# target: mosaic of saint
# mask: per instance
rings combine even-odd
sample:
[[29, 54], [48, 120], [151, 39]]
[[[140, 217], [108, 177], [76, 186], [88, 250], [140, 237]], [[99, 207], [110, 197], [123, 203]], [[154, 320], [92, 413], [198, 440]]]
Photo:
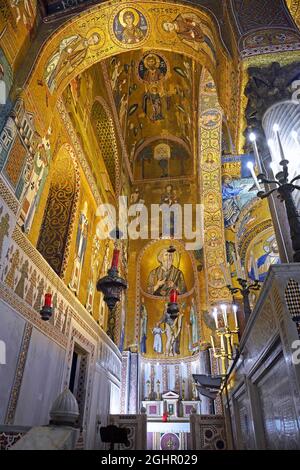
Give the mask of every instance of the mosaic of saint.
[[278, 245], [274, 234], [269, 232], [268, 234], [258, 238], [252, 245], [250, 249], [250, 255], [247, 263], [248, 275], [250, 279], [255, 280], [255, 276], [252, 259], [256, 260], [260, 282], [264, 282], [265, 281], [269, 268], [273, 265], [279, 264], [280, 262]]
[[119, 42], [125, 45], [132, 45], [139, 44], [143, 41], [146, 36], [148, 29], [148, 25], [145, 17], [141, 12], [134, 8], [124, 8], [115, 15], [113, 22], [113, 31], [116, 38]]
[[[166, 241], [161, 240], [147, 249], [142, 258], [140, 267], [141, 271], [141, 293], [139, 307], [139, 346], [141, 353], [152, 357], [162, 356], [166, 357], [185, 356], [193, 354], [198, 350], [200, 337], [199, 330], [197, 304], [193, 289], [194, 281], [193, 270], [190, 257], [183, 247], [177, 245], [174, 250], [169, 250], [169, 246]], [[177, 289], [179, 295], [178, 299], [179, 311], [176, 317], [171, 316], [167, 310], [170, 293], [172, 289]]]
[[83, 62], [90, 48], [101, 45], [101, 39], [100, 34], [96, 32], [92, 32], [88, 37], [84, 37], [78, 34], [70, 36], [62, 40], [58, 48], [48, 61], [44, 75], [45, 80], [51, 93], [55, 90], [61, 81], [65, 78]]
[[[186, 286], [183, 272], [178, 268], [180, 267], [174, 265], [175, 260], [174, 253], [169, 253], [165, 247], [158, 254], [157, 258], [158, 266], [150, 272], [148, 280], [148, 284], [147, 289], [149, 293], [158, 296], [166, 296], [170, 294], [171, 290], [176, 289], [179, 294], [184, 294], [187, 290]], [[180, 264], [180, 258], [179, 261]]]
[[139, 76], [142, 80], [148, 84], [155, 83], [153, 82], [158, 82], [166, 76], [167, 72], [167, 65], [164, 58], [157, 54], [153, 53], [147, 53], [143, 57], [139, 63], [138, 68], [138, 72]]
[[176, 33], [177, 37], [182, 41], [197, 51], [201, 50], [205, 44], [207, 46], [214, 59], [216, 59], [216, 50], [212, 39], [208, 36], [207, 29], [200, 19], [196, 14], [192, 13], [182, 13], [177, 16], [174, 20], [164, 21], [162, 25], [164, 31], [170, 33]]

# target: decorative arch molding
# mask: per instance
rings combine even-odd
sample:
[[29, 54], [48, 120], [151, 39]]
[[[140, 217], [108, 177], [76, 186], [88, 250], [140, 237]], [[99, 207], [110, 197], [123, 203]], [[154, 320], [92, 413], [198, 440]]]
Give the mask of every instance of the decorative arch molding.
[[[60, 147], [54, 160], [52, 170], [50, 176], [50, 187], [37, 246], [38, 250], [57, 274], [63, 279], [65, 274], [69, 258], [71, 241], [79, 202], [80, 184], [80, 174], [76, 157], [72, 146], [66, 143]], [[67, 161], [63, 154], [64, 150], [67, 154]]]
[[[96, 134], [99, 139], [98, 142], [109, 178], [112, 186], [116, 194], [118, 194], [120, 190], [120, 162], [114, 123], [109, 107], [106, 102], [102, 97], [98, 96], [95, 99], [90, 111], [91, 119], [95, 128]], [[101, 119], [101, 125], [99, 125], [95, 122], [96, 114], [96, 108], [98, 112], [97, 117]], [[98, 110], [97, 107], [97, 102], [98, 104]]]
[[201, 75], [198, 99], [199, 100], [198, 133], [198, 167], [200, 194], [200, 200], [204, 207], [204, 258], [207, 299], [210, 306], [223, 300], [227, 302], [230, 298], [224, 277], [221, 270], [220, 265], [226, 261], [224, 222], [221, 193], [221, 153], [222, 131], [222, 112], [218, 100], [217, 93], [214, 86], [214, 81], [209, 71], [204, 69]]
[[[28, 108], [40, 115], [37, 124], [39, 134], [43, 135], [49, 126], [52, 113], [55, 107], [57, 100], [71, 80], [88, 68], [103, 60], [131, 49], [138, 49], [149, 50], [158, 49], [186, 55], [205, 66], [213, 76], [228, 81], [230, 76], [229, 57], [220, 36], [219, 28], [211, 14], [205, 10], [177, 2], [159, 2], [152, 0], [131, 3], [125, 5], [139, 11], [143, 14], [147, 25], [147, 33], [141, 42], [136, 44], [123, 44], [117, 39], [112, 24], [113, 19], [124, 7], [117, 0], [94, 6], [79, 15], [74, 16], [52, 33], [42, 45], [25, 81], [16, 85], [23, 87], [22, 95]], [[175, 32], [171, 33], [164, 31], [161, 24], [165, 21], [174, 21], [179, 14], [191, 14], [196, 15], [200, 22], [206, 25], [215, 45], [217, 58], [213, 59], [209, 51], [181, 39]], [[56, 62], [51, 59], [59, 52], [61, 47], [69, 41], [69, 49], [71, 46], [71, 37], [76, 37], [79, 42], [90, 38], [97, 36], [97, 44], [91, 44], [78, 56], [74, 56], [74, 60], [61, 66], [57, 73], [52, 74]], [[228, 102], [227, 93], [224, 87], [219, 87], [223, 102]]]
[[[139, 345], [139, 330], [140, 318], [141, 296], [141, 292], [144, 296], [141, 285], [141, 262], [145, 253], [148, 249], [161, 241], [162, 240], [152, 240], [143, 247], [139, 254], [137, 258], [136, 271], [136, 293], [135, 297], [136, 301], [135, 310], [134, 330], [135, 344]], [[200, 292], [198, 278], [198, 274], [196, 262], [193, 254], [189, 251], [185, 250], [185, 244], [183, 240], [172, 240], [172, 244], [176, 247], [176, 246], [185, 251], [188, 255], [192, 266], [194, 278], [194, 287], [190, 290], [188, 294], [190, 295], [194, 293], [196, 297], [196, 303], [198, 319], [199, 333], [201, 337], [202, 326], [201, 317], [199, 308], [200, 302]], [[144, 294], [148, 296], [147, 297], [153, 298], [155, 297], [148, 294]], [[179, 298], [184, 298], [187, 296], [184, 295]]]

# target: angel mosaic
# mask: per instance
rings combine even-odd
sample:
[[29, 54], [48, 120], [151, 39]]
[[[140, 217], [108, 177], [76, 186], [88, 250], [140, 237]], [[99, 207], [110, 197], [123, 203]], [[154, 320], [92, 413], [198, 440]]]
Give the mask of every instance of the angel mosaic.
[[55, 52], [50, 58], [46, 66], [44, 77], [46, 83], [51, 93], [56, 89], [58, 84], [74, 70], [77, 66], [83, 62], [90, 48], [99, 44], [100, 42], [100, 35], [94, 31], [88, 38], [80, 35], [73, 35], [63, 39], [59, 45], [58, 49]]
[[127, 45], [140, 43], [145, 37], [148, 29], [147, 21], [146, 20], [142, 13], [134, 8], [123, 8], [115, 17], [113, 23], [113, 31], [117, 39], [122, 43]]
[[179, 39], [183, 42], [190, 46], [197, 51], [201, 49], [201, 45], [205, 44], [209, 47], [215, 59], [216, 55], [215, 47], [209, 36], [205, 34], [203, 26], [199, 17], [192, 13], [182, 13], [177, 16], [174, 20], [170, 21], [164, 21], [162, 25], [164, 31], [171, 33], [176, 33]]

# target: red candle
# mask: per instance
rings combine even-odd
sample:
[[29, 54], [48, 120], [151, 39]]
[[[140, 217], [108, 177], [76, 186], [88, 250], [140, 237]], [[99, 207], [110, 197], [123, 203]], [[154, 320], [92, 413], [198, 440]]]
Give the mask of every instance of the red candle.
[[170, 293], [170, 303], [177, 303], [178, 293], [176, 289], [172, 289]]
[[48, 293], [46, 293], [45, 296], [45, 300], [44, 305], [47, 307], [51, 307], [52, 299], [52, 294]]
[[120, 252], [119, 250], [115, 248], [113, 254], [111, 269], [112, 268], [118, 269], [119, 256]]

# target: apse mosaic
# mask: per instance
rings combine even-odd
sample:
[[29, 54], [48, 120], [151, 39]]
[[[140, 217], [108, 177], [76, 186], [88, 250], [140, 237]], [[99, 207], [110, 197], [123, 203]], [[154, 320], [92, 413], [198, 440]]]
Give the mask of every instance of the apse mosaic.
[[[194, 267], [189, 253], [184, 250], [184, 246], [177, 244], [175, 251], [171, 253], [168, 251], [170, 242], [161, 240], [145, 248], [139, 264], [140, 294], [139, 307], [139, 348], [142, 354], [152, 357], [170, 358], [180, 356], [188, 356], [198, 351], [200, 338], [195, 286]], [[180, 311], [176, 319], [171, 318], [167, 310], [170, 294], [175, 288], [179, 295], [178, 300]]]

